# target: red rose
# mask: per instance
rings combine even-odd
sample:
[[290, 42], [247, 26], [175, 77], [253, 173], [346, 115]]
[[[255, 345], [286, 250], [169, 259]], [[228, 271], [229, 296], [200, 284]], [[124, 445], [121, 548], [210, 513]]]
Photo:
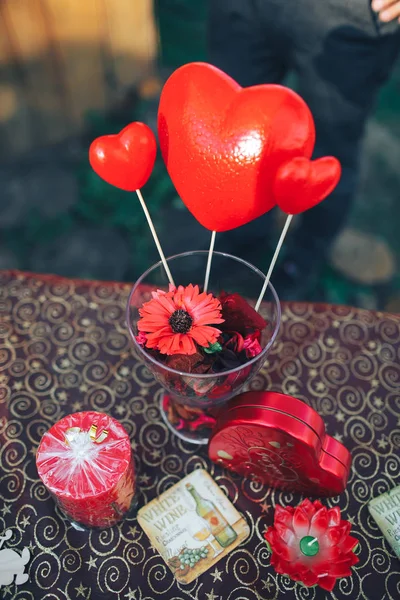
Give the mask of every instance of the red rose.
[[227, 294], [222, 291], [219, 299], [222, 309], [222, 315], [224, 322], [218, 326], [220, 329], [226, 331], [236, 331], [244, 335], [245, 335], [247, 329], [253, 329], [262, 330], [266, 327], [267, 323], [248, 303], [244, 298], [237, 293]]

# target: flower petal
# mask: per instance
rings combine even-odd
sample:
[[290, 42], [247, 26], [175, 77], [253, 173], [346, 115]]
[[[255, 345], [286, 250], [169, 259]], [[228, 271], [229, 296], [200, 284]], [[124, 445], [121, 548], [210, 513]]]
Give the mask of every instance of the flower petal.
[[182, 337], [185, 337], [180, 334], [177, 334], [172, 337], [171, 341], [170, 354], [180, 354], [182, 349]]
[[169, 355], [174, 354], [184, 354], [188, 355], [196, 353], [196, 348], [194, 343], [192, 339], [186, 335], [182, 334], [173, 334], [175, 335], [165, 336], [159, 340], [158, 347], [160, 353]]
[[308, 535], [310, 528], [310, 523], [306, 513], [299, 505], [295, 510], [293, 517], [293, 528], [294, 532], [299, 539], [303, 537]]
[[225, 320], [220, 317], [220, 312], [216, 310], [214, 311], [210, 311], [199, 317], [196, 317], [193, 311], [192, 310], [192, 314], [194, 317], [196, 325], [204, 325], [219, 324], [225, 322], [223, 321]]
[[313, 517], [311, 521], [310, 531], [310, 535], [317, 537], [321, 536], [327, 530], [328, 524], [328, 515], [326, 507], [322, 506], [316, 513]]
[[157, 301], [169, 314], [170, 316], [177, 308], [177, 306], [176, 306], [173, 298], [168, 294], [161, 296], [157, 299]]
[[336, 526], [340, 524], [341, 518], [341, 513], [339, 507], [335, 507], [328, 510], [328, 523], [329, 527]]
[[313, 564], [311, 565], [311, 569], [318, 574], [319, 572], [319, 576], [323, 576], [328, 575], [336, 578], [341, 577], [346, 577], [351, 575], [351, 560], [348, 558], [341, 560], [340, 559], [325, 561], [321, 562], [317, 567]]
[[164, 336], [163, 338], [159, 338], [157, 341], [157, 347], [160, 352], [160, 353], [169, 355], [170, 353], [171, 355], [171, 349], [173, 342], [174, 336]]
[[[278, 522], [282, 523], [288, 527], [292, 528], [292, 521], [293, 511], [294, 513], [293, 507], [290, 506], [286, 507], [282, 507], [280, 504], [276, 505], [274, 519], [275, 523]], [[291, 508], [293, 510], [288, 510]]]
[[288, 548], [284, 542], [279, 540], [276, 538], [274, 543], [273, 546], [273, 551], [276, 552], [281, 559], [288, 561], [291, 559], [290, 553]]
[[342, 531], [342, 535], [345, 536], [349, 535], [351, 528], [351, 523], [345, 520], [341, 520], [340, 525], [340, 527]]
[[194, 326], [188, 334], [201, 346], [206, 347], [211, 343], [213, 343], [218, 339], [220, 332], [219, 330], [213, 327], [201, 326], [200, 327]]
[[146, 344], [146, 348], [153, 349], [153, 348], [157, 348], [158, 346], [159, 339], [158, 338], [154, 340], [150, 340], [147, 338]]
[[303, 509], [307, 516], [310, 522], [312, 518], [315, 514], [317, 509], [316, 509], [314, 505], [310, 500], [306, 498], [301, 502], [300, 507]]
[[341, 528], [337, 526], [338, 527], [331, 527], [326, 531], [326, 535], [328, 539], [328, 542], [329, 546], [332, 545], [337, 545], [340, 541], [342, 538], [342, 532]]
[[272, 548], [272, 546], [276, 537], [276, 531], [274, 527], [272, 526], [270, 526], [264, 533], [264, 537], [268, 542]]
[[342, 553], [346, 554], [353, 551], [359, 543], [358, 539], [355, 538], [351, 536], [347, 536], [345, 539], [340, 542], [339, 547]]
[[166, 327], [156, 331], [147, 333], [147, 339], [151, 341], [160, 339], [164, 337], [169, 336], [176, 335], [174, 334], [173, 334], [170, 327]]
[[197, 351], [196, 347], [193, 340], [190, 336], [186, 335], [182, 335], [181, 338], [181, 347], [182, 349], [181, 353], [184, 354], [191, 355], [196, 353]]
[[318, 585], [323, 589], [329, 592], [331, 592], [333, 589], [336, 583], [336, 577], [326, 576], [325, 577], [319, 578], [318, 581]]
[[287, 561], [282, 561], [278, 555], [274, 553], [273, 553], [270, 560], [271, 564], [274, 568], [278, 574], [285, 574], [291, 571], [289, 567], [288, 569], [288, 565]]
[[296, 537], [292, 530], [288, 527], [282, 523], [275, 523], [275, 528], [282, 540], [289, 546], [290, 546], [294, 545], [296, 541]]
[[310, 571], [304, 571], [301, 575], [301, 580], [305, 586], [310, 587], [315, 586], [318, 582], [318, 578], [315, 574]]
[[[151, 294], [153, 299], [157, 299], [160, 295], [164, 295], [168, 293], [166, 291], [161, 289], [157, 289], [156, 291], [152, 291]], [[171, 287], [169, 287], [169, 292], [172, 292]]]

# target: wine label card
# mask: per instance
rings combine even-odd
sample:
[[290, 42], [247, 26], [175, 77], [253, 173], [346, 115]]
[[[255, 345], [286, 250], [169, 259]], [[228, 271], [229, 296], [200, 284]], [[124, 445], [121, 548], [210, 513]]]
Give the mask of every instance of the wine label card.
[[191, 582], [234, 549], [248, 537], [250, 530], [245, 520], [211, 477], [205, 470], [197, 469], [138, 511], [138, 522], [150, 539], [152, 546], [156, 548], [179, 581], [186, 584]]
[[371, 500], [368, 505], [369, 511], [398, 558], [400, 558], [400, 485], [383, 494]]

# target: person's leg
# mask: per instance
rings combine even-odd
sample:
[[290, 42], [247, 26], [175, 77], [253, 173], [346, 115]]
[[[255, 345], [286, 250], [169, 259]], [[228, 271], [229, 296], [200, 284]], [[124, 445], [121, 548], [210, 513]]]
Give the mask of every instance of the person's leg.
[[210, 63], [224, 71], [244, 87], [260, 84], [281, 82], [286, 72], [287, 64], [285, 46], [277, 28], [274, 27], [274, 20], [270, 14], [273, 3], [263, 0], [210, 0], [207, 32], [208, 42], [208, 58]]
[[288, 240], [287, 248], [289, 256], [280, 273], [281, 279], [288, 273], [293, 283], [293, 289], [299, 291], [304, 275], [312, 276], [312, 265], [316, 274], [318, 266], [324, 263], [331, 246], [347, 218], [358, 183], [360, 147], [365, 126], [379, 89], [386, 80], [400, 49], [400, 27], [393, 33], [385, 35], [380, 31], [369, 9], [367, 0], [356, 0], [352, 3], [342, 0], [326, 4], [320, 12], [308, 12], [315, 4], [313, 0], [302, 0], [298, 5], [298, 14], [293, 15], [297, 26], [293, 25], [294, 59], [299, 76], [299, 92], [311, 109], [316, 125], [316, 145], [314, 157], [329, 155], [335, 155], [342, 163], [342, 177], [336, 189], [327, 200], [303, 215], [301, 224]]
[[[212, 0], [209, 4], [208, 35], [208, 61], [224, 71], [244, 87], [260, 84], [281, 82], [286, 72], [287, 62], [287, 45], [277, 26], [274, 14], [277, 8], [276, 1], [270, 2], [263, 0]], [[269, 254], [267, 245], [272, 218], [268, 214], [244, 226], [217, 236], [216, 249], [232, 253], [261, 266]]]

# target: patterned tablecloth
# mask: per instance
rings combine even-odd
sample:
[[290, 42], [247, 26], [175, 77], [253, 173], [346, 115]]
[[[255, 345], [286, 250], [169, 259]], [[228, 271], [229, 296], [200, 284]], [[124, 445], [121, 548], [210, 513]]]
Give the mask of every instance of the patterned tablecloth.
[[[298, 586], [285, 577], [277, 576], [271, 567], [262, 532], [272, 522], [275, 503], [297, 502], [299, 497], [235, 478], [208, 461], [206, 449], [188, 445], [172, 435], [160, 419], [158, 405], [161, 390], [150, 374], [133, 356], [124, 320], [129, 285], [112, 283], [88, 282], [7, 271], [0, 274], [0, 533], [10, 528], [13, 534], [0, 551], [0, 598], [22, 600], [149, 600], [163, 598], [174, 600], [248, 600], [333, 598], [338, 599], [400, 599], [400, 563], [370, 518], [367, 507], [368, 500], [400, 483], [400, 319], [394, 316], [346, 307], [314, 304], [283, 304], [283, 321], [279, 337], [260, 374], [251, 382], [251, 388], [282, 391], [309, 402], [324, 417], [328, 432], [349, 447], [354, 461], [346, 492], [327, 501], [330, 506], [339, 505], [345, 517], [354, 522], [354, 535], [361, 541], [357, 551], [360, 560], [352, 577], [337, 583], [332, 594]], [[34, 455], [43, 433], [63, 415], [84, 409], [107, 411], [122, 422], [129, 433], [136, 456], [142, 505], [199, 466], [208, 470], [247, 519], [252, 532], [249, 539], [192, 584], [177, 586], [172, 575], [133, 517], [109, 530], [79, 533], [60, 517], [37, 475]], [[1, 585], [5, 547], [20, 552], [26, 547], [30, 550], [29, 581], [21, 585]]]

